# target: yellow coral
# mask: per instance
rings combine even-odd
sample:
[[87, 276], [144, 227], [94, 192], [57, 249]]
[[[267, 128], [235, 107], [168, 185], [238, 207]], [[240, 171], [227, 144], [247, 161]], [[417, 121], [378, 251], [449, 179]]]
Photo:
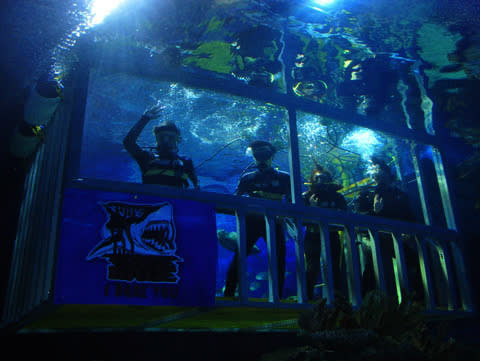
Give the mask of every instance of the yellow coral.
[[234, 58], [230, 51], [231, 45], [228, 43], [217, 41], [210, 41], [202, 44], [191, 53], [194, 55], [189, 57], [184, 60], [184, 65], [188, 65], [193, 64], [200, 68], [221, 73], [230, 73], [233, 69]]

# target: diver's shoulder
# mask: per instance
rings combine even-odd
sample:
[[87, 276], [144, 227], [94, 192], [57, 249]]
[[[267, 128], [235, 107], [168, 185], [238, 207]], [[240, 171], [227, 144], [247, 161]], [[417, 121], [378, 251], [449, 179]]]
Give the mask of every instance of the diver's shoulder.
[[243, 176], [242, 174], [241, 180], [245, 181], [252, 180], [258, 177], [259, 173], [259, 171], [257, 170], [247, 171]]
[[281, 170], [276, 170], [277, 173], [282, 177], [290, 177], [290, 174], [288, 172]]

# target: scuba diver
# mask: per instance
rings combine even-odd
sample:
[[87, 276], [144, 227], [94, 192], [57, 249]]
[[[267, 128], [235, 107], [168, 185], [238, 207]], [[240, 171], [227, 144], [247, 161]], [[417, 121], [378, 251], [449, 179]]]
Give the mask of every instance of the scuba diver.
[[[310, 189], [302, 194], [306, 205], [309, 206], [342, 210], [347, 210], [347, 205], [345, 199], [338, 191], [342, 186], [334, 182], [330, 173], [317, 163], [310, 176]], [[305, 244], [306, 272], [307, 295], [309, 300], [313, 300], [314, 296], [314, 287], [320, 271], [321, 241], [319, 225], [316, 223], [306, 223]], [[346, 290], [345, 277], [346, 273], [341, 270], [345, 268], [345, 264], [342, 260], [343, 246], [338, 231], [330, 227], [329, 233], [331, 253], [332, 267], [334, 279], [334, 286], [337, 291]]]
[[416, 220], [411, 210], [408, 195], [395, 185], [396, 178], [388, 165], [383, 160], [378, 157], [373, 156], [371, 159], [371, 176], [376, 185], [360, 193], [359, 197], [355, 201], [355, 208], [357, 213], [383, 217], [412, 222]]
[[5, 149], [1, 152], [4, 159], [1, 165], [6, 169], [1, 173], [6, 175], [7, 185], [5, 190], [7, 207], [4, 211], [4, 221], [6, 225], [7, 239], [6, 246], [2, 252], [0, 275], [0, 312], [3, 307], [10, 269], [11, 259], [17, 231], [19, 214], [25, 191], [25, 180], [29, 173], [38, 151], [43, 143], [47, 129], [53, 120], [53, 116], [63, 98], [63, 88], [51, 72], [44, 72], [28, 90], [28, 95], [17, 105], [13, 109], [7, 110], [6, 116], [16, 123], [7, 141], [1, 143]]
[[[273, 158], [276, 152], [275, 146], [265, 141], [255, 141], [250, 144], [248, 149], [251, 150], [255, 161], [256, 170], [252, 171], [247, 170], [241, 177], [236, 190], [235, 194], [274, 200], [281, 200], [284, 198], [289, 202], [291, 199], [290, 177], [288, 173], [274, 169], [272, 166]], [[247, 214], [246, 219], [246, 241], [247, 255], [251, 255], [255, 244], [260, 237], [267, 239], [265, 219], [263, 215]], [[279, 296], [282, 297], [282, 293], [285, 275], [285, 263], [286, 251], [285, 238], [282, 221], [276, 218], [275, 223], [275, 230], [277, 251], [278, 283]], [[224, 294], [225, 297], [234, 297], [238, 282], [238, 249], [236, 249], [234, 255], [227, 272], [226, 282]]]
[[[408, 195], [395, 185], [396, 177], [386, 162], [379, 157], [373, 156], [371, 159], [371, 175], [376, 185], [361, 192], [354, 204], [355, 211], [358, 213], [389, 218], [409, 222], [415, 222], [415, 217], [410, 206]], [[397, 294], [393, 262], [396, 262], [392, 236], [390, 233], [379, 232], [379, 237], [384, 269], [385, 281], [387, 292], [392, 296]], [[423, 288], [420, 278], [420, 271], [417, 252], [415, 246], [415, 240], [410, 236], [406, 236], [404, 244], [404, 251], [406, 264], [411, 287], [417, 294], [418, 301], [423, 297], [422, 292]], [[372, 241], [369, 235], [363, 235], [360, 250], [365, 256], [365, 264], [362, 276], [362, 292], [364, 293], [375, 288], [375, 280], [373, 268], [372, 253]]]
[[164, 108], [158, 104], [146, 109], [139, 121], [133, 126], [122, 142], [129, 153], [137, 162], [140, 168], [142, 176], [142, 183], [147, 184], [157, 184], [178, 187], [185, 189], [189, 187], [189, 179], [195, 189], [199, 188], [198, 180], [194, 168], [192, 159], [178, 155], [178, 144], [181, 139], [180, 131], [174, 123], [163, 121], [159, 125], [154, 127], [153, 130], [156, 140], [156, 147], [154, 151], [147, 151], [142, 149], [136, 142], [141, 132], [150, 121], [159, 117]]
[[378, 54], [373, 58], [368, 58], [362, 61], [353, 61], [345, 70], [346, 80], [337, 87], [337, 94], [343, 98], [343, 103], [349, 108], [357, 110], [363, 104], [365, 115], [373, 117], [387, 117], [389, 113], [389, 109], [398, 102], [398, 95], [397, 85], [401, 77], [397, 64], [393, 62], [390, 55]]

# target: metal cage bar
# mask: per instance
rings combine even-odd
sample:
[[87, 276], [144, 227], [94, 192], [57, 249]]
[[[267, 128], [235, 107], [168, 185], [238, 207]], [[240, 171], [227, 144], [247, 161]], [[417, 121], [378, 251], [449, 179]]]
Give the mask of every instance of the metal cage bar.
[[417, 249], [419, 256], [419, 261], [425, 295], [425, 299], [426, 309], [430, 311], [434, 310], [436, 306], [431, 270], [430, 263], [427, 246], [427, 239], [424, 237], [419, 237], [417, 234]]
[[441, 155], [439, 148], [432, 146], [432, 151], [433, 161], [434, 165], [441, 197], [444, 214], [446, 221], [447, 227], [453, 230], [457, 230], [456, 222], [451, 200], [450, 193], [443, 163]]
[[362, 304], [361, 283], [361, 271], [359, 258], [359, 254], [357, 246], [357, 240], [356, 233], [354, 225], [350, 224], [346, 224], [345, 227], [346, 244], [349, 257], [347, 257], [348, 261], [347, 267], [348, 279], [348, 285], [350, 297], [351, 302], [354, 307], [358, 307]]
[[464, 258], [460, 248], [455, 242], [450, 242], [450, 246], [452, 254], [452, 258], [454, 261], [457, 278], [457, 283], [461, 299], [461, 303], [463, 310], [468, 311], [473, 311], [473, 301], [468, 281], [468, 277], [467, 272], [465, 267]]
[[239, 289], [240, 303], [244, 304], [248, 303], [248, 288], [247, 269], [247, 265], [246, 261], [247, 257], [246, 234], [246, 213], [242, 210], [238, 210], [234, 213], [236, 214], [238, 239], [237, 242], [238, 251], [237, 266], [239, 285], [238, 284]]
[[321, 242], [321, 254], [319, 262], [320, 262], [322, 274], [322, 279], [325, 283], [326, 280], [326, 288], [323, 288], [322, 293], [323, 297], [327, 299], [327, 305], [333, 305], [334, 301], [334, 289], [339, 286], [334, 284], [334, 280], [332, 263], [331, 248], [331, 243], [329, 229], [328, 224], [324, 223], [319, 223], [320, 231], [320, 239], [317, 241]]
[[278, 284], [279, 275], [278, 274], [277, 246], [276, 235], [276, 225], [275, 216], [268, 212], [265, 215], [266, 233], [267, 239], [268, 269], [268, 290], [269, 302], [277, 304], [279, 301], [279, 294], [282, 290], [279, 289]]
[[420, 199], [424, 221], [426, 225], [432, 225], [432, 216], [430, 210], [430, 202], [424, 188], [423, 182], [424, 176], [418, 160], [418, 153], [417, 146], [413, 141], [410, 146], [411, 155], [416, 177], [417, 185]]
[[440, 244], [437, 248], [439, 255], [441, 265], [442, 269], [443, 280], [447, 285], [447, 292], [448, 309], [451, 311], [457, 309], [456, 285], [454, 279], [450, 253], [448, 245], [450, 242], [444, 240], [440, 242]]
[[305, 246], [304, 248], [303, 226], [302, 219], [299, 217], [295, 218], [296, 233], [296, 237], [294, 240], [295, 244], [296, 266], [296, 274], [297, 296], [297, 302], [301, 304], [305, 303], [307, 301], [306, 292], [306, 275], [304, 258]]
[[404, 243], [403, 239], [402, 234], [398, 233], [392, 233], [393, 242], [396, 262], [399, 276], [399, 280], [402, 290], [408, 293], [410, 290], [408, 275], [404, 249]]
[[381, 248], [379, 236], [379, 232], [374, 229], [372, 233], [369, 229], [369, 235], [371, 240], [373, 240], [372, 255], [373, 264], [376, 282], [378, 288], [383, 291], [386, 292], [387, 289], [385, 281], [384, 269]]

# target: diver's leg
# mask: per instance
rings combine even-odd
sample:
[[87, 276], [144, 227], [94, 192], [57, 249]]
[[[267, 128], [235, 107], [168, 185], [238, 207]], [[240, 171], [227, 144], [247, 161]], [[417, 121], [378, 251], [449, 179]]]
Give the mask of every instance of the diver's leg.
[[[247, 252], [247, 256], [250, 254], [256, 242], [261, 235], [261, 227], [265, 228], [264, 222], [262, 225], [262, 219], [257, 219], [257, 217], [250, 215], [246, 215], [246, 230]], [[229, 266], [227, 273], [225, 289], [224, 294], [225, 297], [233, 297], [238, 284], [238, 259], [239, 255], [237, 249], [234, 253], [234, 256]]]
[[224, 292], [224, 296], [227, 297], [232, 297], [235, 295], [235, 291], [238, 283], [238, 273], [237, 269], [238, 259], [238, 253], [239, 252], [235, 251], [234, 256], [230, 264], [227, 272], [225, 289]]

